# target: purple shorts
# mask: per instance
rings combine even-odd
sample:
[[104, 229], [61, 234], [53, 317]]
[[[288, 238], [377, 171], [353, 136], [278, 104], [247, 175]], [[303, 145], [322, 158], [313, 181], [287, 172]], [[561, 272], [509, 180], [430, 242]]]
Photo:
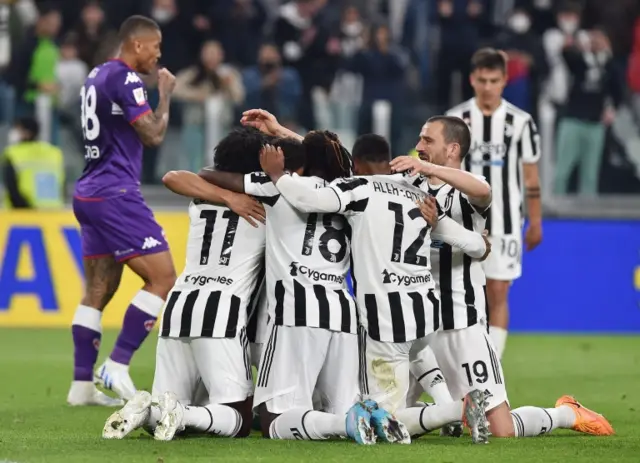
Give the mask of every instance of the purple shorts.
[[86, 198], [74, 196], [73, 203], [74, 214], [80, 225], [81, 234], [82, 252], [84, 258], [97, 258], [111, 256], [118, 262], [123, 262], [135, 257], [167, 251], [169, 248], [162, 229], [155, 220], [152, 212], [145, 203], [141, 193], [136, 190], [130, 190], [118, 195], [107, 198]]

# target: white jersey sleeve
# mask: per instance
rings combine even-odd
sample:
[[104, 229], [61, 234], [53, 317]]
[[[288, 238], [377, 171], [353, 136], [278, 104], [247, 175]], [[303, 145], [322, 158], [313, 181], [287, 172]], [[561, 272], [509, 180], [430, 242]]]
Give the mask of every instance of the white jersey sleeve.
[[536, 124], [531, 117], [524, 125], [520, 140], [521, 147], [522, 161], [525, 164], [533, 164], [538, 162], [541, 154], [540, 145], [540, 138]]
[[451, 218], [445, 216], [440, 218], [436, 229], [432, 234], [432, 240], [438, 240], [446, 243], [459, 249], [470, 257], [478, 259], [482, 257], [486, 251], [486, 243], [480, 234], [466, 229]]
[[271, 181], [268, 175], [262, 172], [255, 172], [244, 175], [244, 192], [249, 195], [253, 196], [258, 200], [267, 205], [273, 207], [280, 197], [280, 193], [276, 187]]
[[340, 207], [340, 200], [334, 191], [330, 188], [314, 188], [297, 174], [282, 176], [278, 181], [276, 186], [279, 191], [290, 204], [299, 211], [306, 213], [335, 213], [339, 211]]

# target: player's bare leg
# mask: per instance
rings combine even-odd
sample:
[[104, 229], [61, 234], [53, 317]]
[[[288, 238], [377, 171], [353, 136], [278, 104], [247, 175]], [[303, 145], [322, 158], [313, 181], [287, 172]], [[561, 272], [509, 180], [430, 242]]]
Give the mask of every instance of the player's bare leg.
[[504, 402], [486, 413], [490, 426], [491, 432], [494, 437], [533, 437], [546, 434], [556, 429], [572, 429], [578, 432], [602, 436], [614, 434], [612, 426], [603, 416], [581, 405], [572, 396], [563, 396], [556, 402], [556, 406], [552, 408], [545, 408], [530, 406], [524, 406], [510, 411], [508, 404]]
[[489, 322], [489, 333], [499, 358], [501, 358], [505, 348], [507, 339], [509, 318], [508, 297], [511, 281], [506, 281], [487, 279], [487, 283], [486, 287], [487, 291], [488, 316]]
[[115, 261], [111, 255], [107, 257], [83, 258], [85, 273], [85, 292], [80, 304], [76, 310], [72, 326], [72, 332], [74, 344], [74, 379], [67, 400], [70, 405], [95, 405], [118, 406], [122, 405], [122, 401], [108, 397], [97, 390], [93, 383], [93, 369], [97, 360], [101, 337], [101, 319], [103, 310], [113, 297], [119, 285], [123, 269], [123, 265]]
[[95, 380], [105, 387], [112, 390], [125, 399], [130, 400], [135, 393], [136, 389], [129, 375], [128, 369], [132, 356], [141, 345], [152, 329], [161, 311], [168, 293], [175, 283], [176, 275], [171, 256], [168, 250], [162, 252], [135, 257], [126, 262], [130, 269], [144, 280], [144, 286], [133, 298], [125, 314], [122, 329], [118, 337], [113, 350], [108, 359], [96, 370]]

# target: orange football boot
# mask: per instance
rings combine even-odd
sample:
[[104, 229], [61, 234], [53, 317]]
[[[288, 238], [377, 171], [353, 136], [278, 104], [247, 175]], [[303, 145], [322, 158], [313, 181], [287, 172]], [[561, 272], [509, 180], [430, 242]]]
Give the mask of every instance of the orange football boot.
[[573, 396], [565, 395], [558, 399], [555, 405], [556, 408], [563, 405], [571, 407], [576, 416], [576, 420], [572, 429], [578, 432], [592, 435], [603, 436], [613, 435], [614, 431], [611, 425], [605, 417], [583, 406]]

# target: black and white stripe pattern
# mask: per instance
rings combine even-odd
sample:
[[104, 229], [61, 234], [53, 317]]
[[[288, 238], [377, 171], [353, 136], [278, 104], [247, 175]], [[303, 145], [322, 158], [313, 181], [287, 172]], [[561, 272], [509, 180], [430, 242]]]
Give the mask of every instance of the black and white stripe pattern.
[[[432, 244], [432, 273], [437, 282], [441, 300], [442, 326], [444, 330], [460, 329], [474, 325], [486, 317], [486, 300], [483, 287], [485, 281], [482, 264], [444, 242], [435, 240], [437, 231]], [[429, 193], [435, 197], [438, 204], [445, 214], [468, 230], [481, 233], [485, 227], [485, 218], [490, 208], [482, 208], [471, 204], [466, 196], [459, 191], [446, 184], [434, 188], [425, 183], [422, 188], [428, 188]]]
[[474, 98], [450, 110], [447, 114], [462, 118], [470, 127], [472, 138], [471, 148], [463, 164], [466, 171], [484, 176], [492, 187], [493, 197], [491, 212], [487, 218], [486, 227], [492, 236], [519, 234], [522, 226], [522, 214], [523, 186], [521, 182], [523, 163], [536, 163], [540, 156], [540, 142], [536, 126], [530, 115], [505, 101], [490, 115], [482, 114]]
[[266, 387], [268, 382], [271, 369], [273, 363], [273, 359], [276, 347], [277, 340], [278, 326], [274, 325], [273, 324], [271, 333], [268, 341], [264, 347], [264, 350], [258, 370], [259, 372], [256, 387]]
[[367, 333], [374, 341], [401, 343], [422, 338], [440, 328], [440, 303], [433, 290], [428, 290], [426, 294], [418, 291], [408, 292], [390, 291], [386, 297], [377, 297], [373, 294], [364, 294], [363, 298], [367, 317]]
[[494, 350], [487, 336], [485, 336], [486, 345], [489, 353], [492, 371], [495, 383], [498, 384], [503, 384], [503, 381], [501, 373], [501, 368], [500, 363]]
[[183, 291], [175, 290], [170, 294], [164, 311], [160, 336], [165, 337], [194, 337], [235, 338], [246, 322], [246, 310], [241, 314], [241, 309], [244, 305], [242, 300], [238, 297], [221, 291], [208, 291], [197, 289], [189, 291]]
[[[296, 326], [307, 326], [349, 333], [356, 333], [357, 327], [356, 307], [355, 302], [347, 290], [329, 290], [324, 285], [316, 284], [304, 286], [296, 279], [292, 279], [293, 293], [288, 295], [285, 290], [285, 286], [283, 280], [278, 280], [275, 285], [275, 314], [274, 321], [275, 325]], [[293, 306], [293, 311], [286, 309]]]
[[366, 353], [367, 333], [365, 329], [361, 326], [358, 330], [358, 338], [359, 360], [359, 378], [360, 390], [363, 395], [369, 395], [368, 379], [367, 368]]

